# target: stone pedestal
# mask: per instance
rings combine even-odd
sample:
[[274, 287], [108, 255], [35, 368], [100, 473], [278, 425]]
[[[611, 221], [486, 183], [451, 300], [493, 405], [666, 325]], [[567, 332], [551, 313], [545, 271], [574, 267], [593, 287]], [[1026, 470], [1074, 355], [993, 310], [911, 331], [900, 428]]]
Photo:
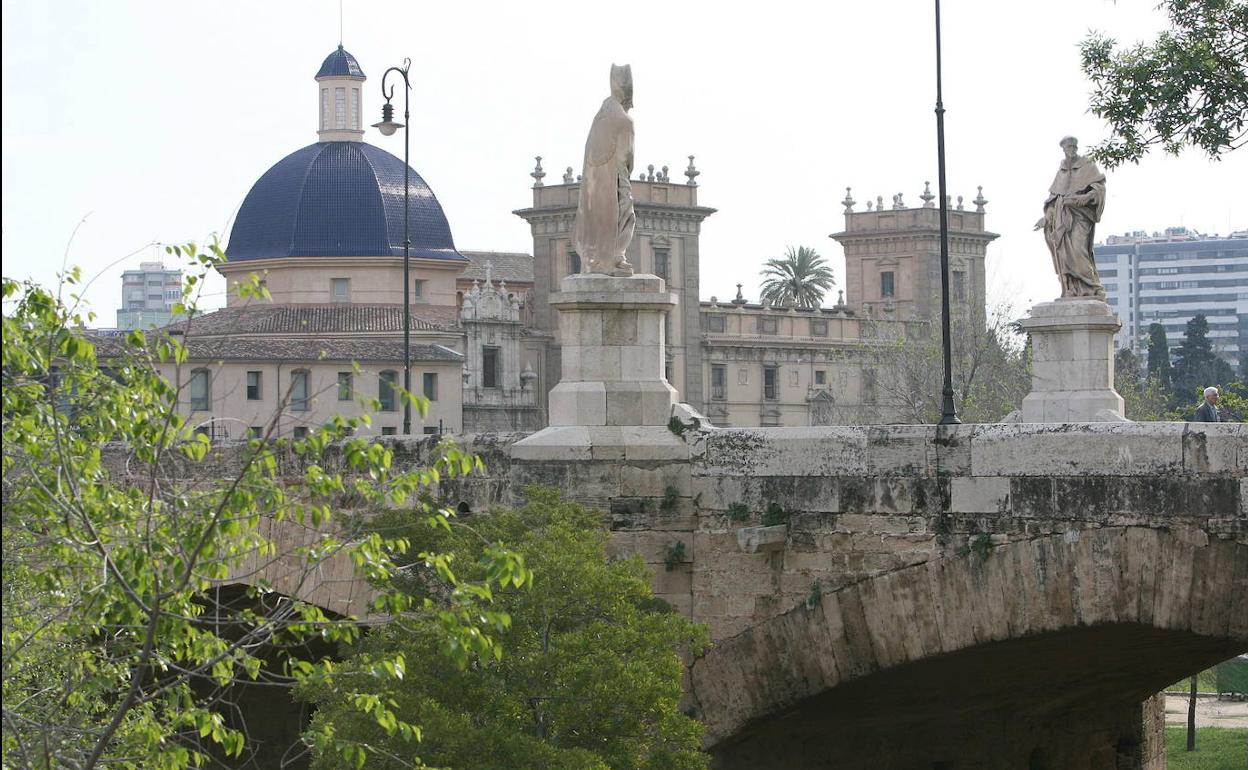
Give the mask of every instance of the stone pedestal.
[[664, 314], [676, 305], [675, 296], [666, 291], [664, 280], [652, 275], [613, 276], [583, 273], [563, 278], [560, 292], [550, 296], [550, 305], [558, 311], [562, 362], [561, 380], [549, 393], [549, 422], [552, 427], [575, 426], [667, 426], [678, 392], [664, 379]]
[[1070, 298], [1041, 303], [1033, 307], [1031, 316], [1020, 323], [1031, 336], [1033, 348], [1032, 373], [1032, 391], [1023, 399], [1021, 421], [1034, 423], [1123, 421], [1124, 400], [1114, 389], [1114, 357], [1113, 338], [1121, 324], [1108, 304], [1100, 299]]

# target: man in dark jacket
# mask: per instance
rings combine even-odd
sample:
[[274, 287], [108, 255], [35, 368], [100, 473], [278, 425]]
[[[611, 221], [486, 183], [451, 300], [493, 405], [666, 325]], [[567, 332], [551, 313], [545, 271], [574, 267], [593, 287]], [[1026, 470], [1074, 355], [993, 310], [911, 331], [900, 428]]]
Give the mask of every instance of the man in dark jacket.
[[1216, 387], [1207, 387], [1204, 392], [1204, 400], [1195, 413], [1195, 421], [1204, 422], [1221, 422], [1220, 416], [1216, 405], [1219, 398], [1219, 392]]

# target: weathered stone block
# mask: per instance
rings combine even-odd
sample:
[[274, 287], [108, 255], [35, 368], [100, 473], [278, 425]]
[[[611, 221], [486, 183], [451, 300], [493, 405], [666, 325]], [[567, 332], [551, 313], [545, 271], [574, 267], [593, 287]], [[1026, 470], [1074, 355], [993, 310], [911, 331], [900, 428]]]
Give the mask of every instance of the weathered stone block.
[[782, 550], [784, 547], [787, 535], [787, 527], [783, 525], [776, 526], [744, 527], [737, 530], [738, 546], [743, 553], [749, 554]]
[[1175, 423], [1078, 423], [1051, 425], [1027, 424], [980, 425], [975, 429], [972, 439], [972, 469], [975, 476], [1034, 476], [1159, 475], [1183, 471], [1183, 425]]
[[1010, 506], [1010, 491], [1011, 479], [1003, 477], [961, 477], [950, 479], [951, 510], [969, 513], [998, 513], [1008, 511]]
[[1248, 425], [1234, 423], [1186, 423], [1183, 435], [1184, 469], [1187, 473], [1223, 473], [1240, 475], [1248, 469]]
[[707, 435], [701, 451], [702, 459], [696, 472], [706, 475], [813, 476], [863, 475], [867, 470], [865, 429], [850, 427], [821, 427], [813, 428], [731, 429], [717, 430]]

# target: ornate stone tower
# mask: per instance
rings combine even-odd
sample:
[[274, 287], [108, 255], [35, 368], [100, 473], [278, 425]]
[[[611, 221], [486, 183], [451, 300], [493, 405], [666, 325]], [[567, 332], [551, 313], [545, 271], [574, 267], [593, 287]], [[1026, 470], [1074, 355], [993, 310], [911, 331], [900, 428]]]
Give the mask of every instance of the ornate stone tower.
[[[716, 210], [698, 205], [696, 178], [699, 174], [691, 155], [684, 182], [671, 181], [667, 166], [658, 172], [653, 165], [631, 182], [638, 225], [626, 256], [638, 274], [654, 274], [666, 281], [666, 290], [675, 295], [678, 303], [666, 319], [666, 376], [681, 400], [700, 410], [704, 407], [699, 292], [699, 234], [702, 221]], [[533, 206], [513, 212], [529, 222], [533, 238], [534, 278], [532, 301], [534, 327], [551, 339], [539, 370], [538, 406], [547, 404], [546, 394], [561, 380], [561, 342], [557, 316], [549, 303], [551, 294], [559, 292], [562, 278], [579, 272], [579, 258], [571, 242], [580, 186], [570, 166], [563, 175], [561, 184], [546, 184], [540, 156], [534, 169]]]
[[[891, 317], [900, 320], [934, 320], [940, 318], [940, 270], [939, 211], [929, 185], [925, 184], [921, 207], [907, 208], [900, 193], [887, 206], [882, 196], [866, 203], [866, 211], [856, 211], [849, 187], [844, 202], [845, 230], [829, 235], [844, 246], [846, 304], [877, 317]], [[980, 187], [973, 212], [964, 209], [961, 196], [949, 204], [950, 300], [953, 314], [983, 314], [986, 300], [984, 262], [987, 245], [999, 235], [985, 230], [985, 200]]]

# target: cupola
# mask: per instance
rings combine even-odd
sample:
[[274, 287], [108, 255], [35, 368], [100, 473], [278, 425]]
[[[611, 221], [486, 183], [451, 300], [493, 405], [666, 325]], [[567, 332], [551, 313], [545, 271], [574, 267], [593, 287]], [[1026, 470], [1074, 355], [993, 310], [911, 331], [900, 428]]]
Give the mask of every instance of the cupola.
[[319, 116], [318, 134], [321, 142], [342, 141], [361, 141], [364, 135], [363, 122], [362, 88], [366, 77], [356, 59], [340, 45], [324, 61], [315, 78], [318, 84]]

